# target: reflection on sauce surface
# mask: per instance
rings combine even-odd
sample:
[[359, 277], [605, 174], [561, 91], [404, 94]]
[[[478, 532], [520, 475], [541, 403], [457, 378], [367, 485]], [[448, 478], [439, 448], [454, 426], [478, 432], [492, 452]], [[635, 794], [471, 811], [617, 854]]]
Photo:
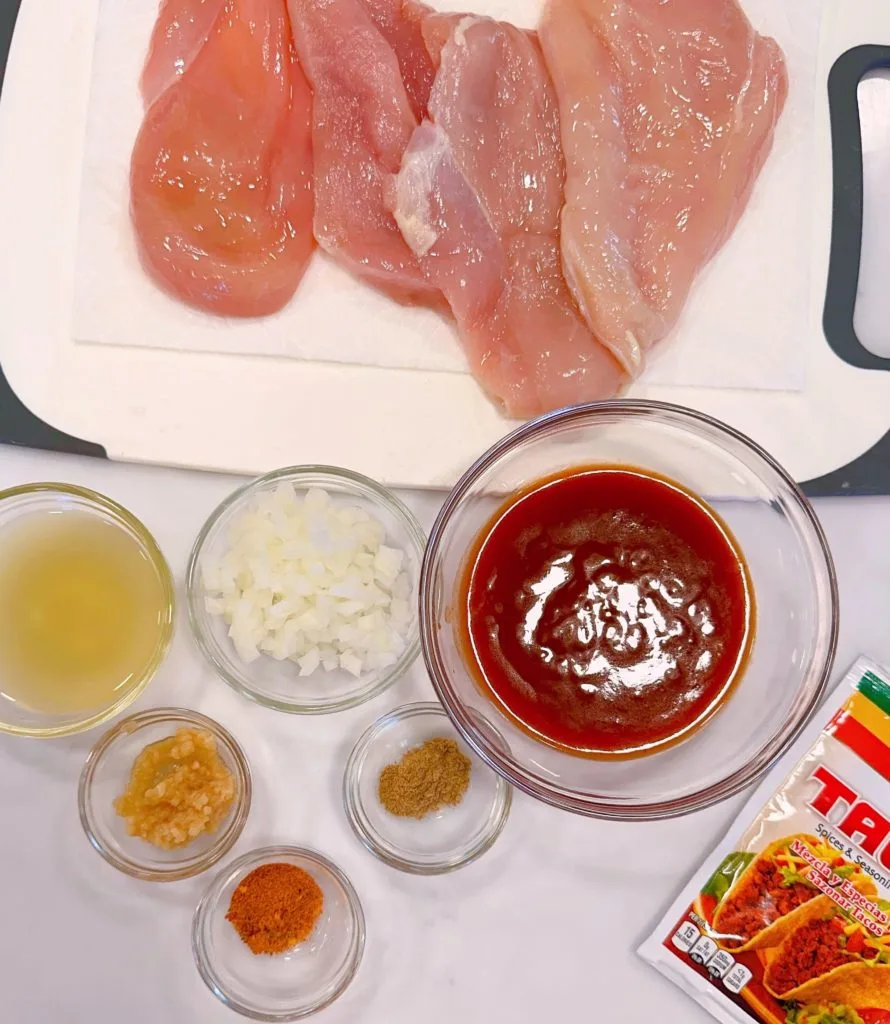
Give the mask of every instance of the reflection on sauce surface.
[[708, 718], [728, 695], [747, 655], [753, 628], [753, 600], [744, 564], [729, 531], [703, 502], [671, 482], [632, 469], [607, 467], [541, 480], [501, 508], [485, 529], [469, 561], [461, 595], [470, 658], [493, 696], [522, 726], [553, 745], [594, 756], [632, 756], [653, 752], [685, 737]]

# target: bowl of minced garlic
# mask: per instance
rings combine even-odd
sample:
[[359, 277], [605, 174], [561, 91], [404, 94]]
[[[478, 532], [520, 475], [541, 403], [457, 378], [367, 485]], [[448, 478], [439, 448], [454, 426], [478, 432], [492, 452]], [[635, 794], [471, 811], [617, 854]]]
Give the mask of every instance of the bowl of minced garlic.
[[440, 704], [425, 702], [402, 706], [376, 720], [357, 741], [345, 768], [343, 789], [344, 805], [352, 828], [367, 849], [389, 865], [414, 874], [437, 874], [469, 864], [491, 848], [506, 823], [511, 805], [510, 785], [478, 761], [457, 734]]
[[357, 970], [364, 949], [365, 929], [362, 908], [354, 888], [340, 869], [320, 853], [293, 845], [263, 848], [244, 855], [223, 869], [209, 887], [196, 910], [193, 923], [192, 944], [199, 972], [211, 991], [229, 1007], [251, 1018], [285, 1020], [301, 1018], [326, 1006], [345, 990]]
[[80, 817], [87, 835], [94, 847], [110, 864], [135, 877], [155, 881], [168, 881], [193, 876], [216, 863], [234, 844], [244, 827], [251, 801], [251, 779], [245, 755], [236, 740], [219, 724], [201, 714], [183, 709], [163, 708], [129, 716], [104, 735], [89, 754], [81, 776], [79, 791]]

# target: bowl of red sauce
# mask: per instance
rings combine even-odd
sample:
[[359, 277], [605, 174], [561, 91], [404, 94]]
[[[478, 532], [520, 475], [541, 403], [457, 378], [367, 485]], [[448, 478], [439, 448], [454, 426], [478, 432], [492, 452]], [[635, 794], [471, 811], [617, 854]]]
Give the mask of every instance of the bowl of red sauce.
[[832, 667], [838, 627], [837, 588], [831, 555], [814, 511], [790, 476], [770, 456], [742, 434], [701, 413], [662, 403], [626, 400], [571, 407], [523, 425], [489, 450], [461, 478], [440, 510], [427, 547], [421, 578], [421, 637], [426, 664], [440, 700], [462, 735], [486, 763], [519, 789], [556, 806], [591, 816], [642, 820], [681, 815], [717, 802], [748, 786], [788, 748], [820, 700]]

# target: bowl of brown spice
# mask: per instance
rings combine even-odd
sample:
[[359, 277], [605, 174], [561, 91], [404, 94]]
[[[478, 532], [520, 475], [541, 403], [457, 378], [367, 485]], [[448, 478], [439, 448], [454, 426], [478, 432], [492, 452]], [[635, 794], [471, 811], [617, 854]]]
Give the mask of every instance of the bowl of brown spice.
[[503, 830], [511, 805], [511, 786], [485, 766], [463, 743], [440, 704], [424, 702], [402, 706], [376, 720], [358, 740], [349, 758], [344, 775], [344, 804], [351, 826], [366, 848], [385, 863], [410, 873], [431, 875], [450, 871], [470, 863], [489, 849]]
[[192, 946], [198, 971], [212, 993], [231, 1009], [256, 1020], [289, 1021], [301, 1019], [329, 1005], [346, 989], [357, 971], [364, 950], [365, 928], [362, 906], [348, 878], [329, 859], [309, 849], [292, 846], [276, 846], [259, 849], [242, 856], [219, 873], [198, 905], [193, 919]]

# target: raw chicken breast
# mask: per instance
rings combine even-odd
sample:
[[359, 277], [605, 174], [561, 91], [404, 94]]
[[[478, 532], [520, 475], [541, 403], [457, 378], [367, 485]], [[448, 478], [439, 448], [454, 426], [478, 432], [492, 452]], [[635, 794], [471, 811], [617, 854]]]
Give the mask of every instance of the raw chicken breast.
[[442, 16], [432, 14], [428, 33], [439, 68], [429, 101], [429, 118], [418, 128], [408, 148], [395, 187], [395, 214], [401, 229], [431, 283], [443, 291], [453, 311], [472, 370], [489, 395], [512, 417], [529, 417], [570, 403], [613, 396], [625, 377], [610, 353], [596, 341], [576, 308], [562, 275], [559, 248], [559, 214], [563, 201], [564, 167], [560, 145], [556, 96], [535, 37], [510, 25], [472, 16], [453, 19], [448, 36], [442, 33]]
[[394, 51], [415, 119], [419, 121], [424, 116], [435, 72], [423, 35], [422, 24], [430, 9], [419, 3], [402, 4], [401, 0], [364, 0], [365, 5], [376, 27]]
[[311, 174], [310, 91], [294, 54], [285, 0], [225, 0], [206, 41], [180, 78], [150, 106], [134, 148], [131, 164], [131, 213], [143, 262], [156, 279], [177, 297], [199, 308], [227, 316], [261, 316], [277, 311], [291, 299], [313, 251]]
[[432, 77], [428, 58], [419, 35], [399, 23], [399, 0], [292, 0], [288, 0], [297, 50], [313, 90], [313, 140], [315, 204], [314, 232], [320, 246], [351, 271], [403, 301], [437, 301], [437, 292], [426, 280], [384, 202], [384, 184], [398, 171], [402, 156], [418, 121], [415, 112], [424, 106], [424, 76]]
[[149, 49], [140, 84], [144, 103], [147, 108], [167, 88], [183, 74], [206, 40], [222, 8], [224, 0], [162, 0], [151, 38]]
[[632, 374], [639, 373], [646, 350], [669, 332], [678, 319], [697, 273], [729, 237], [744, 209], [769, 149], [788, 92], [784, 56], [775, 41], [757, 35], [735, 0], [549, 0], [540, 26], [541, 44], [559, 96], [562, 140], [567, 166], [566, 203], [562, 218], [562, 259], [565, 277], [592, 330]]

